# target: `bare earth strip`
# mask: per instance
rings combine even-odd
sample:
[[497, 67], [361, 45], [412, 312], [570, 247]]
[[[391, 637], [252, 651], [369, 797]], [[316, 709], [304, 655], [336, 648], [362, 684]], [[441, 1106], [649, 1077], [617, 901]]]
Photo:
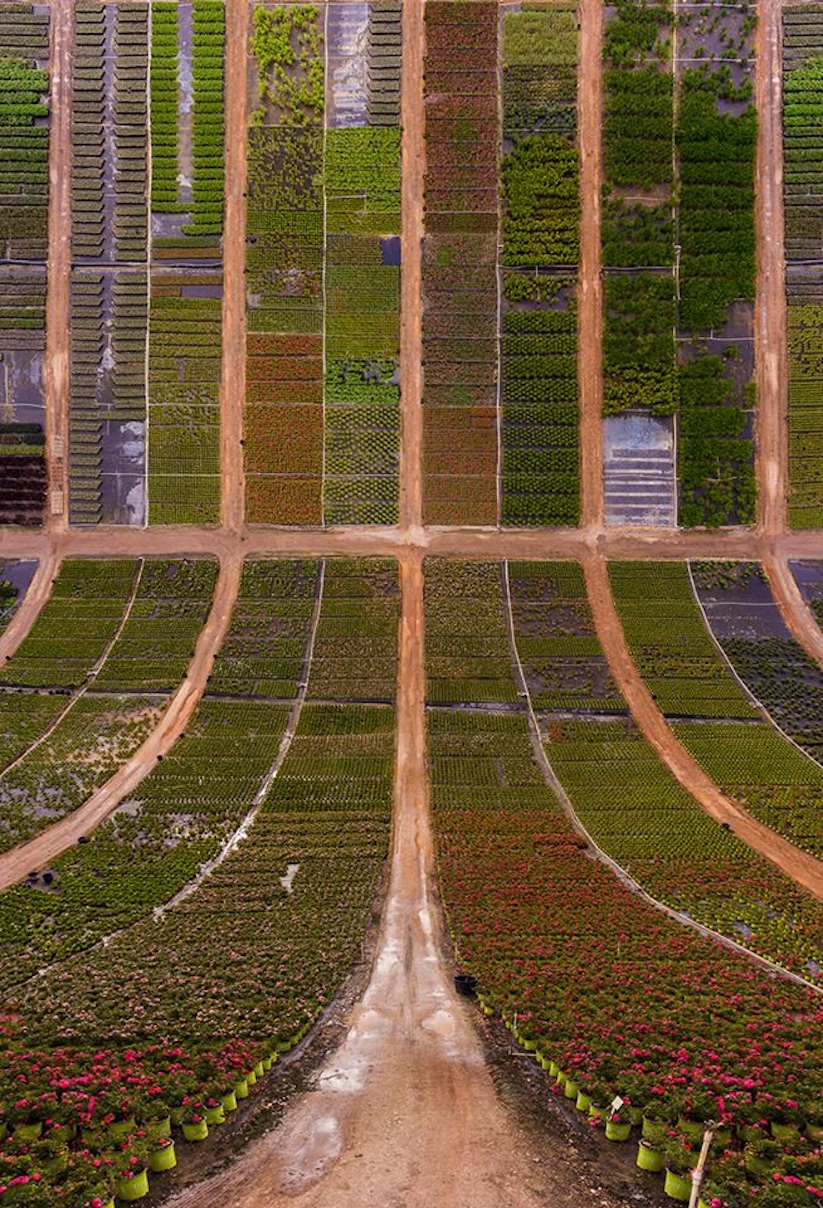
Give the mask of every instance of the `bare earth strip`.
[[245, 285], [247, 107], [248, 0], [226, 0], [226, 90], [225, 220], [224, 224], [221, 403], [221, 515], [223, 527], [235, 532], [242, 526], [244, 511], [243, 433], [245, 393], [246, 290]]
[[597, 634], [618, 688], [628, 703], [632, 717], [645, 737], [677, 779], [712, 818], [728, 824], [740, 839], [773, 863], [796, 882], [823, 901], [823, 863], [799, 849], [750, 816], [721, 792], [674, 735], [637, 671], [628, 649], [613, 599], [605, 560], [592, 557], [584, 565], [588, 593]]
[[28, 633], [50, 595], [53, 581], [59, 568], [59, 560], [53, 550], [48, 550], [40, 560], [36, 571], [21, 603], [0, 638], [0, 667], [13, 655]]
[[602, 34], [603, 14], [601, 0], [581, 0], [579, 8], [580, 30], [580, 58], [578, 72], [578, 124], [581, 161], [580, 180], [582, 206], [580, 267], [578, 297], [578, 370], [581, 424], [581, 521], [584, 528], [599, 528], [603, 525], [604, 507], [602, 416], [603, 394], [602, 369], [602, 338], [603, 332], [600, 233], [602, 177]]
[[403, 6], [401, 105], [402, 140], [402, 242], [400, 351], [402, 424], [401, 428], [399, 521], [402, 528], [418, 529], [422, 522], [422, 458], [423, 436], [422, 391], [422, 256], [425, 155], [423, 86], [424, 28], [423, 2], [406, 2]]
[[68, 449], [71, 237], [71, 179], [73, 99], [72, 86], [72, 55], [74, 4], [63, 0], [50, 6], [50, 39], [51, 73], [49, 165], [49, 245], [46, 310], [45, 399], [45, 446], [48, 470], [49, 495], [46, 524], [55, 531], [67, 525], [66, 470]]
[[788, 480], [787, 392], [788, 374], [785, 294], [782, 109], [782, 11], [780, 0], [765, 0], [759, 5], [756, 84], [758, 116], [756, 216], [758, 279], [755, 319], [755, 347], [758, 400], [756, 417], [756, 466], [760, 529], [767, 535], [779, 534], [785, 529]]
[[222, 561], [209, 618], [201, 633], [184, 681], [173, 696], [157, 727], [134, 755], [76, 811], [62, 819], [30, 841], [0, 855], [0, 892], [26, 877], [31, 868], [44, 868], [55, 858], [101, 824], [152, 769], [159, 758], [169, 750], [185, 728], [205, 689], [215, 656], [226, 634], [240, 584], [241, 560], [236, 557]]
[[[309, 1093], [299, 1099], [280, 1127], [255, 1141], [231, 1168], [171, 1199], [169, 1208], [255, 1208], [285, 1204], [300, 1208], [363, 1208], [402, 1204], [403, 1208], [456, 1208], [470, 1200], [474, 1208], [535, 1208], [539, 1205], [579, 1202], [582, 1189], [570, 1185], [568, 1173], [537, 1167], [497, 1096], [466, 1006], [461, 1005], [448, 981], [441, 957], [440, 912], [432, 898], [434, 851], [426, 797], [423, 647], [423, 586], [421, 558], [409, 553], [401, 561], [402, 602], [394, 827], [390, 886], [371, 980], [362, 1000], [351, 1013], [344, 1042], [319, 1071]], [[540, 1182], [554, 1181], [550, 1200]]]

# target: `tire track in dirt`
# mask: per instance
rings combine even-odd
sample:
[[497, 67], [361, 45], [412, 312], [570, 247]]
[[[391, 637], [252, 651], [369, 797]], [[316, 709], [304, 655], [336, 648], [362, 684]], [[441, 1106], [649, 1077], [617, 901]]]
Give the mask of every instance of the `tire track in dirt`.
[[69, 435], [71, 222], [71, 181], [73, 94], [72, 82], [74, 3], [63, 0], [50, 5], [50, 59], [51, 81], [50, 104], [48, 252], [46, 309], [45, 394], [45, 419], [44, 426], [48, 481], [45, 527], [54, 532], [67, 527], [67, 456]]
[[710, 816], [721, 823], [726, 823], [743, 842], [769, 860], [788, 876], [823, 901], [823, 863], [798, 848], [744, 811], [738, 804], [723, 794], [674, 735], [634, 665], [614, 603], [605, 559], [591, 558], [584, 563], [587, 590], [597, 635], [618, 689], [627, 701], [632, 717], [644, 736], [676, 778]]
[[173, 695], [156, 728], [143, 744], [109, 780], [92, 794], [83, 805], [29, 841], [0, 855], [0, 892], [24, 879], [32, 868], [44, 868], [55, 858], [103, 822], [117, 807], [122, 799], [152, 770], [158, 759], [169, 750], [185, 728], [205, 689], [215, 656], [226, 634], [239, 589], [242, 561], [240, 555], [222, 561], [208, 620], [198, 639], [195, 651], [182, 684]]
[[221, 402], [221, 521], [224, 528], [236, 533], [243, 524], [245, 497], [243, 444], [246, 366], [245, 271], [248, 100], [247, 96], [248, 0], [226, 0], [225, 204], [224, 213]]
[[755, 83], [758, 120], [755, 214], [757, 257], [757, 290], [755, 308], [755, 358], [758, 393], [755, 432], [755, 456], [758, 502], [758, 522], [761, 532], [771, 537], [785, 530], [788, 487], [788, 363], [787, 350], [784, 239], [782, 104], [782, 8], [780, 0], [762, 0], [758, 10]]

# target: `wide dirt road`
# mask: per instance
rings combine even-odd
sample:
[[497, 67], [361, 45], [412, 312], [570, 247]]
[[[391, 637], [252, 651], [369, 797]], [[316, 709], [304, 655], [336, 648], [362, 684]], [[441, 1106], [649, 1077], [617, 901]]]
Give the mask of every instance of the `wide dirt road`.
[[574, 1155], [557, 1152], [548, 1163], [540, 1146], [517, 1126], [498, 1097], [466, 1005], [456, 997], [441, 957], [440, 915], [430, 896], [435, 857], [427, 806], [424, 750], [423, 591], [421, 559], [415, 552], [402, 561], [403, 602], [395, 814], [391, 878], [374, 967], [366, 993], [350, 1014], [345, 1039], [317, 1073], [311, 1090], [298, 1101], [281, 1126], [254, 1143], [229, 1169], [169, 1200], [169, 1208], [257, 1208], [286, 1204], [299, 1208], [454, 1208], [471, 1202], [472, 1208], [536, 1208], [540, 1205], [572, 1206], [587, 1200], [616, 1208], [620, 1201], [600, 1192], [595, 1202], [574, 1170]]

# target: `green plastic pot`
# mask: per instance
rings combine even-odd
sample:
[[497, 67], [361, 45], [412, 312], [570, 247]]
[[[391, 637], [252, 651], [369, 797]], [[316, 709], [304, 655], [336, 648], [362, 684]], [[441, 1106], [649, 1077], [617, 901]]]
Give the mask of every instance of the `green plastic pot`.
[[768, 1175], [770, 1168], [770, 1162], [766, 1159], [759, 1156], [747, 1147], [744, 1151], [744, 1163], [745, 1169], [750, 1173], [762, 1177]]
[[232, 1090], [221, 1098], [221, 1104], [225, 1113], [235, 1111], [237, 1108], [237, 1097], [235, 1091]]
[[667, 1169], [665, 1175], [664, 1192], [669, 1198], [681, 1202], [688, 1202], [691, 1194], [691, 1177], [688, 1175], [681, 1175]]
[[31, 1123], [22, 1123], [15, 1126], [13, 1135], [16, 1141], [29, 1142], [39, 1139], [42, 1134], [43, 1128], [43, 1123], [38, 1121]]
[[135, 1117], [131, 1116], [122, 1120], [116, 1121], [109, 1125], [109, 1134], [112, 1139], [117, 1140], [121, 1140], [127, 1137], [136, 1131], [137, 1127]]
[[556, 1078], [560, 1071], [559, 1066], [556, 1061], [552, 1060], [551, 1059], [548, 1071], [551, 1078]]
[[541, 1067], [544, 1071], [549, 1071], [551, 1064], [551, 1059], [543, 1054], [538, 1054], [538, 1060]]
[[183, 1107], [179, 1107], [171, 1109], [170, 1114], [170, 1120], [172, 1125], [179, 1127], [181, 1126], [184, 1118], [185, 1110]]
[[186, 1141], [193, 1142], [200, 1142], [205, 1140], [208, 1136], [208, 1125], [205, 1119], [195, 1121], [184, 1121], [182, 1125], [183, 1134]]
[[588, 1115], [591, 1120], [596, 1117], [603, 1118], [606, 1111], [607, 1110], [605, 1106], [599, 1105], [592, 1102], [588, 1109]]
[[643, 1113], [641, 1108], [634, 1108], [630, 1107], [625, 1109], [631, 1123], [633, 1127], [641, 1127], [643, 1119]]
[[153, 1150], [149, 1156], [149, 1167], [152, 1172], [161, 1173], [172, 1169], [176, 1166], [177, 1162], [175, 1150], [173, 1141], [166, 1146]]
[[[50, 1140], [61, 1142], [66, 1142], [72, 1140], [76, 1135], [77, 1129], [71, 1125], [57, 1125], [49, 1131], [48, 1136]], [[0, 1140], [4, 1139], [2, 1132], [2, 1128], [0, 1128]]]
[[263, 1061], [259, 1061], [253, 1066], [253, 1071], [255, 1078], [259, 1078], [263, 1076], [264, 1070]]
[[217, 1106], [205, 1109], [205, 1118], [207, 1126], [216, 1126], [225, 1123], [225, 1113], [222, 1103]]
[[536, 1052], [538, 1043], [537, 1040], [528, 1038], [523, 1038], [519, 1040], [526, 1052]]
[[785, 1144], [800, 1138], [800, 1128], [795, 1124], [781, 1124], [772, 1120], [770, 1127], [772, 1135], [775, 1141]]
[[257, 1076], [252, 1068], [247, 1074], [245, 1079], [249, 1088], [255, 1085], [257, 1080]]
[[641, 1170], [657, 1173], [663, 1170], [664, 1164], [664, 1153], [646, 1141], [641, 1140], [638, 1149], [636, 1164]]
[[271, 1069], [273, 1062], [272, 1056], [267, 1056], [261, 1060], [261, 1065], [263, 1072], [267, 1072]]
[[248, 1098], [249, 1090], [248, 1081], [245, 1079], [241, 1079], [234, 1085], [234, 1093], [237, 1100]]
[[117, 1198], [126, 1202], [135, 1201], [146, 1196], [149, 1192], [148, 1173], [145, 1169], [129, 1177], [120, 1177], [117, 1182], [116, 1189]]
[[705, 1131], [704, 1123], [692, 1121], [682, 1116], [678, 1118], [676, 1127], [681, 1134], [688, 1140], [694, 1142], [701, 1142]]
[[561, 1070], [559, 1070], [556, 1076], [555, 1081], [558, 1086], [562, 1088], [565, 1087], [566, 1082], [567, 1078], [566, 1074]]
[[579, 1090], [576, 1098], [575, 1105], [576, 1109], [579, 1111], [588, 1113], [591, 1106], [591, 1098], [581, 1090]]
[[667, 1131], [667, 1125], [665, 1121], [656, 1119], [651, 1119], [644, 1116], [642, 1120], [642, 1137], [649, 1140], [657, 1140], [665, 1138]]
[[63, 1152], [58, 1152], [51, 1157], [43, 1161], [43, 1169], [44, 1173], [50, 1176], [55, 1176], [65, 1171], [68, 1167], [69, 1161], [67, 1147]]
[[564, 1098], [577, 1100], [576, 1099], [580, 1089], [579, 1083], [572, 1079], [567, 1079], [564, 1088]]
[[616, 1142], [624, 1142], [629, 1139], [631, 1128], [630, 1122], [620, 1123], [616, 1123], [611, 1120], [606, 1121], [605, 1135], [608, 1140]]

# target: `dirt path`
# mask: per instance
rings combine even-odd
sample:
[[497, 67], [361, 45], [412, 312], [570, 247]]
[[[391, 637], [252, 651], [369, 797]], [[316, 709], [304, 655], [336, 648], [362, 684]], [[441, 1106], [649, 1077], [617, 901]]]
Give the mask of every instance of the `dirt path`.
[[0, 668], [11, 655], [13, 655], [26, 636], [50, 595], [52, 583], [59, 569], [59, 558], [52, 550], [40, 557], [36, 571], [21, 602], [0, 638]]
[[422, 255], [425, 158], [423, 79], [424, 37], [424, 9], [422, 0], [403, 3], [401, 103], [402, 149], [402, 245], [400, 346], [402, 423], [401, 427], [399, 520], [401, 528], [416, 530], [422, 525], [423, 374], [422, 367]]
[[[71, 530], [51, 538], [25, 529], [0, 529], [0, 558], [47, 557], [54, 551], [61, 557], [100, 557], [177, 556], [208, 554], [220, 557], [241, 553], [277, 556], [396, 556], [412, 546], [436, 555], [472, 558], [581, 559], [591, 552], [592, 536], [581, 529], [502, 531], [466, 528], [408, 529], [353, 526], [334, 530], [248, 527], [235, 534], [213, 528], [158, 526], [150, 529], [99, 527]], [[752, 559], [761, 557], [761, 547], [750, 530], [682, 531], [610, 527], [594, 537], [597, 552], [610, 558], [676, 560], [689, 558]], [[823, 547], [823, 533], [816, 531], [786, 533], [764, 551], [794, 558], [820, 558]]]
[[769, 537], [785, 530], [788, 481], [788, 438], [787, 427], [788, 385], [784, 245], [782, 105], [782, 9], [780, 0], [762, 0], [758, 10], [757, 39], [756, 99], [759, 118], [757, 152], [756, 224], [758, 257], [758, 277], [755, 314], [755, 356], [758, 397], [756, 417], [756, 467], [759, 529]]
[[49, 489], [45, 525], [52, 531], [64, 529], [67, 524], [66, 470], [69, 432], [71, 219], [71, 177], [73, 100], [72, 77], [74, 7], [72, 3], [51, 3], [50, 11], [51, 96], [50, 101], [48, 261], [46, 306], [45, 417], [44, 427]]
[[603, 12], [600, 0], [581, 0], [579, 7], [580, 27], [580, 56], [578, 70], [578, 119], [582, 208], [580, 266], [578, 296], [578, 366], [581, 432], [581, 523], [584, 528], [601, 529], [604, 517], [602, 407], [603, 403], [602, 352], [603, 330], [600, 231], [602, 179], [602, 38]]
[[763, 563], [775, 601], [788, 628], [794, 637], [819, 664], [823, 667], [823, 635], [811, 610], [804, 599], [792, 574], [786, 559], [772, 556], [765, 556]]
[[52, 860], [104, 821], [124, 798], [153, 768], [158, 758], [169, 750], [185, 728], [204, 691], [216, 653], [226, 633], [239, 587], [242, 565], [239, 556], [222, 561], [209, 618], [200, 635], [184, 681], [173, 696], [157, 727], [133, 756], [79, 808], [28, 842], [0, 855], [0, 892], [24, 878], [32, 868], [46, 868]]
[[719, 822], [726, 822], [742, 841], [769, 860], [795, 881], [823, 901], [823, 864], [754, 819], [721, 792], [674, 735], [636, 669], [628, 649], [612, 596], [606, 562], [601, 558], [590, 558], [584, 565], [587, 588], [597, 634], [616, 684], [628, 703], [632, 717], [645, 737], [674, 775], [708, 814]]
[[456, 997], [442, 961], [438, 911], [430, 897], [435, 855], [428, 816], [424, 742], [423, 607], [421, 558], [407, 553], [401, 565], [403, 596], [398, 706], [398, 742], [391, 880], [372, 977], [362, 1000], [350, 1013], [345, 1039], [315, 1075], [310, 1092], [300, 1098], [279, 1127], [254, 1143], [229, 1169], [170, 1200], [170, 1208], [256, 1208], [285, 1204], [300, 1208], [362, 1208], [391, 1205], [404, 1208], [450, 1208], [470, 1201], [475, 1208], [530, 1208], [566, 1200], [547, 1199], [545, 1182], [558, 1174], [537, 1166], [501, 1105], [467, 1009]]
[[223, 245], [223, 283], [221, 399], [221, 521], [224, 528], [236, 532], [243, 524], [245, 487], [242, 438], [244, 429], [246, 328], [245, 315], [246, 294], [245, 285], [247, 104], [248, 0], [226, 0], [226, 108], [225, 215]]

